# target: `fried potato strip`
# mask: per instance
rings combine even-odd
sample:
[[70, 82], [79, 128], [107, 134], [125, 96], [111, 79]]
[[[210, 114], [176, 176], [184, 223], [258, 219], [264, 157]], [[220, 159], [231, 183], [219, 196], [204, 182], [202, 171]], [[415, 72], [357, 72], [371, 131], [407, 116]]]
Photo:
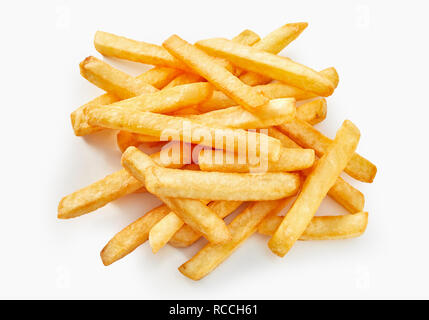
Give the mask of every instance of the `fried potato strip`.
[[268, 243], [269, 248], [276, 254], [282, 257], [288, 252], [295, 242], [305, 230], [313, 217], [323, 199], [353, 155], [359, 141], [360, 133], [357, 127], [351, 122], [346, 119], [338, 131], [336, 137], [324, 155], [317, 163], [314, 169], [307, 177], [301, 191], [296, 200], [284, 218], [282, 222]]
[[[298, 240], [336, 240], [357, 237], [363, 234], [366, 228], [368, 220], [368, 212], [357, 212], [359, 213], [336, 216], [314, 216], [305, 230], [301, 235]], [[283, 219], [281, 216], [268, 216], [258, 225], [258, 232], [262, 234], [272, 236], [280, 225]]]

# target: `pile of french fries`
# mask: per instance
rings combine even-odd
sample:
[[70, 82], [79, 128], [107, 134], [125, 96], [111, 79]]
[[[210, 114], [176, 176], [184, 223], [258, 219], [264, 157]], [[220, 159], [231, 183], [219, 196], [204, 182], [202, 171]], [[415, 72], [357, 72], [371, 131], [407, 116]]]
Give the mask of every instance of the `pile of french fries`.
[[[163, 202], [117, 233], [101, 251], [102, 262], [107, 266], [127, 255], [148, 240], [154, 254], [167, 244], [177, 247], [188, 247], [203, 236], [208, 242], [195, 256], [179, 267], [179, 271], [193, 280], [199, 280], [211, 272], [256, 231], [269, 237], [268, 248], [282, 258], [297, 240], [345, 239], [361, 235], [366, 230], [368, 213], [364, 211], [364, 195], [340, 177], [342, 171], [358, 181], [371, 183], [376, 175], [376, 166], [355, 152], [361, 134], [352, 122], [345, 120], [332, 141], [312, 126], [326, 119], [327, 109], [326, 97], [332, 95], [339, 82], [338, 74], [332, 66], [319, 72], [278, 54], [302, 33], [308, 23], [289, 23], [275, 30], [263, 38], [247, 29], [231, 40], [220, 38], [204, 40], [191, 44], [176, 35], [171, 36], [161, 46], [133, 40], [98, 30], [94, 40], [96, 50], [104, 56], [128, 60], [155, 66], [139, 76], [133, 77], [92, 56], [79, 63], [81, 76], [107, 92], [78, 108], [70, 116], [76, 136], [83, 136], [102, 130], [117, 130], [117, 143], [122, 155], [122, 169], [63, 198], [58, 205], [58, 219], [68, 219], [90, 213], [123, 196], [137, 192], [150, 192]], [[350, 213], [346, 215], [314, 216], [327, 194]], [[244, 205], [243, 210], [227, 225], [223, 219]], [[159, 151], [149, 155], [141, 151], [141, 146], [156, 147]], [[295, 198], [285, 216], [279, 214]]]

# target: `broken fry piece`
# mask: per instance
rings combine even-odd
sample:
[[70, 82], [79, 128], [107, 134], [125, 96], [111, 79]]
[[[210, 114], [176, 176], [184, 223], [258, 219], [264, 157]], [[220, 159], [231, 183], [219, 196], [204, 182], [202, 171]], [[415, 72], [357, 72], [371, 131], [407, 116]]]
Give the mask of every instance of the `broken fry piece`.
[[326, 118], [327, 110], [327, 106], [326, 99], [322, 98], [321, 99], [317, 99], [297, 107], [296, 113], [296, 117], [301, 120], [306, 122], [312, 125], [314, 125], [322, 121]]

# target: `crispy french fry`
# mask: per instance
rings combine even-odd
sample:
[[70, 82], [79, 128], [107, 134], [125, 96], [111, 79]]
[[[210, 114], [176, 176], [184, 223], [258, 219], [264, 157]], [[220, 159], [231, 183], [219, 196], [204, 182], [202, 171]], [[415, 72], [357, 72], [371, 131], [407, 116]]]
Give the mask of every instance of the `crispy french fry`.
[[[316, 95], [310, 92], [282, 83], [275, 82], [270, 84], [256, 85], [259, 83], [255, 83], [255, 88], [256, 90], [270, 99], [285, 98], [291, 97], [298, 101], [300, 100], [304, 100], [317, 97]], [[199, 109], [202, 113], [234, 106], [236, 103], [222, 92], [220, 91], [214, 91], [212, 97], [198, 106]], [[335, 88], [338, 84], [339, 79], [335, 68], [330, 67], [321, 71], [318, 73], [333, 83]]]
[[126, 227], [116, 234], [106, 245], [102, 250], [100, 254], [103, 264], [107, 266], [129, 254], [148, 239], [149, 232], [153, 226], [170, 212], [170, 209], [164, 204], [149, 211], [143, 216]]
[[313, 217], [323, 199], [353, 155], [359, 141], [360, 133], [357, 127], [351, 122], [346, 120], [338, 131], [336, 137], [324, 155], [319, 161], [311, 173], [306, 179], [301, 191], [293, 205], [284, 218], [282, 222], [268, 243], [269, 248], [276, 254], [282, 257], [288, 252], [295, 242], [305, 230]]
[[228, 151], [243, 153], [247, 150], [255, 150], [256, 156], [267, 157], [273, 160], [278, 160], [280, 149], [280, 142], [273, 138], [253, 132], [250, 132], [238, 129], [218, 128], [205, 126], [191, 120], [182, 118], [148, 112], [132, 112], [123, 108], [104, 106], [106, 107], [94, 107], [88, 114], [88, 121], [92, 125], [108, 128], [121, 130], [158, 137], [169, 140], [183, 141], [210, 147], [222, 148]]
[[326, 99], [322, 98], [321, 99], [317, 99], [297, 107], [296, 113], [296, 117], [301, 120], [306, 122], [312, 125], [314, 125], [322, 121], [326, 118], [327, 108]]
[[[262, 39], [257, 43], [253, 47], [257, 49], [276, 54], [280, 53], [287, 45], [297, 38], [308, 25], [308, 23], [305, 22], [301, 23], [290, 23], [283, 26], [275, 30]], [[253, 83], [262, 84], [269, 83], [271, 80], [271, 78], [252, 72], [247, 72], [244, 76], [239, 78], [245, 83], [251, 85], [256, 85]]]
[[157, 253], [161, 248], [167, 244], [169, 240], [184, 224], [183, 220], [178, 217], [174, 212], [171, 212], [161, 220], [155, 225], [153, 227], [149, 233], [149, 243], [152, 249], [152, 253]]
[[[172, 198], [150, 191], [158, 197], [176, 214], [186, 223], [190, 225], [194, 229], [202, 233], [208, 241], [215, 243], [220, 243], [230, 239], [230, 234], [223, 220], [221, 219], [200, 200], [184, 199], [179, 196]], [[148, 156], [136, 148], [130, 146], [122, 156], [121, 162], [125, 169], [133, 175], [138, 180], [145, 184], [147, 190], [147, 183], [146, 172], [152, 168], [158, 168], [155, 162]], [[191, 170], [186, 171], [193, 172]]]
[[146, 184], [146, 189], [152, 193], [162, 196], [196, 199], [219, 200], [248, 201], [274, 200], [284, 198], [295, 194], [298, 190], [300, 183], [299, 175], [281, 172], [253, 174], [243, 173], [209, 172], [168, 169], [154, 166], [149, 168], [144, 172]]
[[328, 96], [332, 94], [334, 90], [333, 84], [327, 79], [315, 71], [305, 66], [286, 58], [275, 55], [249, 46], [238, 44], [222, 38], [204, 40], [196, 42], [196, 46], [204, 50], [209, 53], [229, 60], [236, 65], [241, 68], [258, 73], [289, 84], [301, 89], [309, 91], [322, 96]]
[[284, 199], [280, 200], [256, 202], [252, 204], [236, 217], [228, 226], [232, 236], [232, 240], [222, 244], [208, 244], [204, 247], [191, 259], [179, 267], [179, 271], [187, 277], [193, 280], [199, 280], [207, 275], [230, 256], [238, 247], [256, 231], [258, 225], [267, 215], [276, 214], [283, 209], [287, 201]]
[[[299, 119], [295, 119], [295, 120], [276, 127], [281, 131], [286, 134], [294, 140], [300, 145], [306, 148], [313, 148], [318, 156], [323, 156], [332, 142], [332, 140], [326, 137], [311, 125]], [[347, 174], [356, 179], [363, 182], [372, 182], [376, 174], [377, 170], [376, 166], [369, 161], [358, 154], [355, 153], [344, 170]]]
[[216, 62], [213, 58], [208, 55], [194, 46], [188, 43], [176, 35], [173, 35], [163, 43], [163, 46], [173, 55], [188, 65], [190, 68], [213, 84], [217, 89], [222, 91], [237, 103], [253, 113], [258, 113], [258, 108], [267, 103], [268, 99], [251, 87], [244, 84], [236, 77], [224, 67]]
[[[122, 169], [88, 186], [74, 192], [62, 198], [58, 207], [58, 219], [65, 219], [73, 218], [93, 211], [104, 206], [110, 202], [123, 196], [134, 192], [145, 186], [124, 169]], [[172, 152], [178, 153], [177, 157], [173, 157], [175, 161], [168, 162], [164, 160], [159, 152], [151, 155], [151, 158], [158, 164], [175, 168], [179, 168], [190, 162], [189, 156], [186, 152], [182, 152], [182, 146], [178, 148], [171, 148]]]
[[[368, 212], [361, 212], [353, 214], [336, 216], [314, 216], [305, 230], [301, 235], [298, 240], [336, 240], [357, 237], [363, 234], [366, 228], [368, 220]], [[268, 216], [258, 225], [258, 232], [262, 234], [272, 236], [280, 225], [283, 219], [281, 216]]]
[[189, 68], [170, 54], [161, 46], [140, 41], [129, 39], [124, 37], [101, 31], [97, 31], [94, 38], [94, 44], [97, 51], [105, 56], [109, 56], [141, 63], [167, 67], [189, 71]]
[[295, 118], [296, 111], [295, 104], [295, 100], [292, 98], [283, 98], [281, 99], [275, 99], [271, 100], [265, 105], [259, 108], [261, 112], [273, 115], [273, 118], [260, 118], [238, 106], [213, 111], [206, 113], [187, 117], [187, 118], [207, 126], [246, 129], [264, 128], [288, 122]]
[[90, 56], [80, 63], [80, 72], [83, 77], [100, 88], [108, 92], [113, 94], [122, 99], [126, 99], [145, 93], [152, 93], [157, 91], [157, 89], [150, 85], [121, 71], [94, 57]]
[[[85, 110], [92, 107], [94, 105], [102, 106], [111, 104], [122, 100], [112, 93], [106, 93], [92, 100], [86, 104], [80, 107], [71, 113], [71, 122], [76, 136], [81, 136], [102, 130], [103, 128], [91, 126], [88, 124]], [[159, 90], [182, 72], [176, 69], [157, 67], [155, 67], [143, 73], [137, 77], [136, 85], [138, 85], [142, 82], [153, 86]]]
[[[185, 247], [189, 246], [198, 240], [201, 236], [201, 234], [195, 231], [188, 225], [183, 225], [174, 235], [169, 242], [172, 245], [176, 247]], [[223, 219], [231, 213], [235, 211], [243, 202], [239, 201], [213, 201], [208, 205], [219, 217]]]
[[235, 154], [228, 154], [221, 150], [203, 150], [199, 153], [198, 162], [199, 166], [202, 171], [237, 172], [243, 173], [250, 172], [276, 172], [297, 171], [309, 168], [314, 164], [315, 156], [313, 149], [282, 148], [279, 160], [275, 161], [269, 161], [265, 164], [260, 162], [254, 163], [249, 163], [248, 159], [242, 159], [245, 161], [241, 161]]
[[[347, 210], [352, 213], [359, 212], [363, 210], [365, 201], [364, 195], [358, 190], [345, 181], [339, 176], [336, 181], [329, 191], [328, 190], [328, 195]], [[284, 134], [274, 128], [269, 128], [268, 131], [269, 135], [279, 140], [285, 148], [302, 148], [288, 137]], [[301, 172], [304, 174], [310, 173], [305, 170]]]
[[182, 108], [200, 103], [210, 98], [213, 92], [213, 89], [212, 85], [206, 82], [198, 82], [200, 83], [195, 83], [177, 86], [149, 94], [144, 94], [128, 99], [117, 102], [111, 105], [113, 107], [129, 108], [133, 110], [144, 111], [148, 111], [158, 113], [167, 113], [176, 111]]

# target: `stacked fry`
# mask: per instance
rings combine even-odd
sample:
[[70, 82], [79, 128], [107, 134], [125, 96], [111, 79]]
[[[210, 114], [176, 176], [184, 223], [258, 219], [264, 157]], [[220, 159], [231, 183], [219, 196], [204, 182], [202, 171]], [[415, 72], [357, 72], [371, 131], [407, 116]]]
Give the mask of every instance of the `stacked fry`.
[[[82, 77], [107, 92], [74, 111], [70, 116], [76, 136], [83, 136], [102, 130], [117, 130], [117, 143], [122, 155], [122, 169], [63, 198], [58, 205], [58, 219], [68, 219], [92, 212], [121, 197], [136, 192], [150, 192], [164, 203], [154, 208], [116, 234], [101, 251], [101, 259], [106, 266], [122, 258], [148, 240], [154, 254], [167, 244], [177, 247], [188, 247], [202, 237], [208, 242], [195, 256], [179, 267], [179, 271], [193, 280], [199, 280], [211, 272], [256, 231], [269, 237], [268, 248], [282, 258], [297, 240], [345, 239], [361, 235], [366, 229], [368, 213], [364, 211], [364, 195], [340, 177], [342, 171], [358, 181], [372, 183], [377, 171], [375, 165], [355, 152], [361, 133], [351, 121], [345, 120], [332, 141], [312, 126], [326, 119], [327, 109], [326, 97], [332, 95], [339, 82], [338, 74], [333, 67], [317, 71], [278, 54], [302, 33], [308, 23], [291, 23], [278, 28], [263, 38], [247, 29], [231, 40], [220, 38], [201, 40], [192, 45], [176, 35], [171, 36], [161, 46], [133, 40], [105, 32], [97, 32], [94, 41], [96, 50], [103, 55], [153, 65], [151, 69], [135, 78], [94, 57], [88, 57], [79, 65]], [[346, 215], [314, 216], [326, 194], [351, 213]], [[160, 151], [149, 155], [139, 150], [140, 146], [156, 146]], [[223, 219], [241, 207], [245, 208], [227, 225]], [[279, 215], [292, 198], [296, 198], [285, 215]]]

